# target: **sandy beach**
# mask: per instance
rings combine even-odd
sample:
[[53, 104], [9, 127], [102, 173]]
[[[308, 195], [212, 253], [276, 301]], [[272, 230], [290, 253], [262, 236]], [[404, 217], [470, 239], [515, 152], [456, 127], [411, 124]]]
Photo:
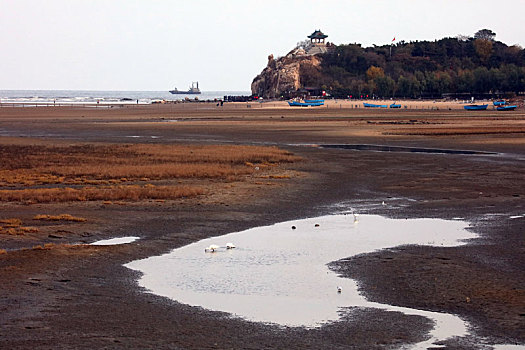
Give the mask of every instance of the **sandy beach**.
[[[90, 200], [67, 202], [1, 202], [0, 219], [18, 218], [40, 229], [20, 235], [0, 234], [0, 277], [2, 281], [0, 304], [0, 347], [7, 349], [51, 348], [78, 349], [106, 348], [221, 349], [388, 349], [424, 341], [431, 326], [428, 319], [375, 309], [347, 310], [340, 320], [317, 328], [281, 327], [231, 318], [226, 314], [190, 306], [147, 293], [137, 285], [138, 274], [122, 266], [130, 261], [166, 253], [201, 239], [283, 221], [330, 214], [342, 203], [361, 209], [362, 213], [398, 218], [462, 218], [479, 237], [460, 247], [403, 246], [351, 257], [330, 263], [330, 268], [345, 277], [356, 279], [361, 293], [370, 301], [457, 315], [471, 324], [468, 336], [446, 340], [441, 344], [448, 349], [486, 349], [495, 344], [525, 344], [525, 261], [524, 257], [525, 199], [525, 113], [522, 107], [513, 112], [463, 110], [462, 103], [401, 101], [402, 109], [372, 109], [356, 108], [362, 101], [331, 101], [319, 108], [289, 108], [285, 102], [215, 103], [192, 103], [116, 106], [112, 108], [78, 107], [0, 107], [0, 145], [2, 149], [87, 147], [115, 149], [123, 145], [214, 147], [218, 145], [274, 147], [294, 155], [294, 160], [269, 162], [259, 172], [251, 171], [225, 179], [157, 179], [159, 185], [185, 184], [203, 187], [208, 194], [157, 200]], [[324, 148], [318, 146], [343, 144], [405, 147], [405, 151], [357, 150]], [[35, 215], [64, 213], [87, 219], [83, 222], [34, 222]], [[111, 246], [92, 246], [85, 243], [122, 236], [141, 237], [134, 243]], [[485, 152], [480, 154], [413, 152], [425, 149]], [[11, 186], [3, 185], [1, 190], [30, 189], [33, 184]]]

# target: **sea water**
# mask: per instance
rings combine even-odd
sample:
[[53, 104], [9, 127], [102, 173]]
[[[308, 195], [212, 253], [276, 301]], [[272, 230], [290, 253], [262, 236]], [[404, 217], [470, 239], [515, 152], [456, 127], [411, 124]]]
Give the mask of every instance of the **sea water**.
[[125, 103], [132, 104], [148, 104], [153, 101], [164, 100], [182, 100], [186, 98], [192, 99], [197, 98], [200, 100], [208, 100], [221, 99], [225, 96], [234, 95], [251, 95], [250, 91], [202, 91], [202, 93], [197, 95], [179, 94], [175, 95], [168, 92], [169, 88], [164, 91], [105, 91], [83, 90], [0, 90], [0, 103], [16, 103], [47, 104], [51, 103], [62, 104], [80, 104], [97, 103], [104, 104], [117, 103], [121, 104]]
[[[374, 215], [355, 216], [347, 213], [279, 223], [271, 226], [260, 227], [203, 240], [174, 250], [167, 254], [127, 263], [126, 267], [143, 272], [138, 284], [153, 293], [187, 304], [225, 312], [248, 320], [289, 326], [316, 327], [325, 323], [338, 320], [342, 309], [348, 307], [371, 307], [427, 317], [436, 323], [429, 340], [417, 346], [422, 348], [436, 341], [467, 334], [467, 325], [457, 316], [434, 312], [397, 307], [367, 301], [358, 291], [356, 281], [339, 277], [327, 267], [327, 263], [356, 255], [408, 244], [440, 246], [455, 246], [477, 236], [466, 229], [468, 225], [462, 221], [434, 219], [391, 219]], [[214, 253], [205, 252], [205, 248], [213, 244], [220, 247]], [[235, 243], [236, 249], [226, 249], [227, 242]]]

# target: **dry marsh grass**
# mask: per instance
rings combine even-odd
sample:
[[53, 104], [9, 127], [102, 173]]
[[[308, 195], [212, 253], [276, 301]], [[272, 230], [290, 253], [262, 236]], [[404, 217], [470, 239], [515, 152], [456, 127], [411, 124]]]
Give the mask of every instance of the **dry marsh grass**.
[[157, 186], [150, 184], [138, 185], [145, 181], [204, 180], [209, 179], [226, 182], [238, 181], [260, 169], [296, 161], [300, 158], [284, 150], [274, 147], [227, 145], [151, 145], [147, 144], [119, 145], [99, 144], [52, 146], [42, 145], [34, 146], [11, 144], [0, 144], [0, 192], [0, 201], [13, 201], [31, 203], [82, 201], [116, 201], [129, 200], [134, 201], [147, 199], [164, 200], [195, 196], [205, 193], [204, 189], [196, 185], [177, 186], [170, 183]]
[[65, 248], [72, 247], [72, 245], [68, 244], [60, 244], [50, 243], [46, 243], [41, 245], [36, 245], [31, 248], [33, 250], [48, 250], [56, 248], [65, 247]]
[[22, 226], [22, 220], [18, 218], [10, 218], [6, 219], [0, 219], [0, 234], [15, 235], [23, 235], [27, 233], [35, 233], [39, 232], [39, 229], [35, 227], [28, 227]]
[[19, 226], [18, 231], [23, 234], [26, 233], [38, 233], [39, 231], [39, 229], [35, 227], [20, 227]]
[[79, 166], [64, 166], [56, 169], [52, 167], [42, 168], [42, 171], [52, 173], [60, 172], [60, 178], [67, 176], [76, 177], [75, 181], [66, 180], [65, 183], [102, 184], [111, 183], [106, 180], [118, 180], [118, 182], [136, 181], [146, 177], [157, 180], [161, 179], [180, 178], [225, 178], [232, 176], [246, 175], [252, 173], [252, 169], [248, 167], [221, 163], [161, 163], [159, 164], [95, 164]]
[[122, 186], [110, 186], [102, 188], [86, 187], [76, 189], [70, 188], [49, 188], [35, 189], [13, 190], [0, 190], [0, 201], [13, 202], [47, 203], [52, 202], [91, 201], [111, 201], [128, 200], [135, 201], [147, 199], [175, 199], [200, 195], [205, 193], [203, 188], [195, 186], [160, 186], [152, 188], [135, 185], [124, 185]]
[[0, 225], [1, 223], [4, 228], [12, 228], [21, 226], [22, 222], [22, 220], [18, 218], [9, 218], [7, 219], [0, 219]]
[[44, 214], [40, 214], [33, 217], [33, 220], [55, 221], [62, 221], [79, 222], [83, 222], [87, 221], [87, 219], [80, 217], [76, 217], [69, 214], [49, 215]]
[[120, 181], [171, 178], [218, 177], [225, 178], [226, 176], [251, 173], [253, 164], [287, 163], [296, 161], [300, 158], [276, 147], [227, 145], [197, 146], [174, 145], [137, 145], [87, 145], [54, 147], [42, 146], [0, 145], [0, 158], [4, 160], [0, 170], [0, 185], [32, 183], [37, 184], [69, 183], [77, 181], [116, 179]]
[[290, 177], [290, 175], [264, 175], [259, 178], [268, 179], [289, 179]]

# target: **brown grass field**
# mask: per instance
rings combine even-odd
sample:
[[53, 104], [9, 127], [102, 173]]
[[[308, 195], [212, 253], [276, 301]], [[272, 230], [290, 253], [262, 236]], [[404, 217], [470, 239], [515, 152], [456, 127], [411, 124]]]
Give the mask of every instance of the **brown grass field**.
[[[0, 170], [0, 201], [35, 203], [81, 201], [116, 201], [123, 200], [136, 201], [150, 199], [159, 200], [198, 196], [208, 192], [202, 186], [194, 183], [209, 180], [225, 182], [240, 181], [261, 168], [272, 169], [272, 164], [296, 162], [299, 158], [286, 151], [273, 147], [217, 145], [206, 146], [198, 145], [158, 145], [136, 144], [130, 145], [90, 144], [55, 146], [32, 145], [0, 144], [0, 156], [3, 160]], [[286, 178], [286, 176], [271, 174], [267, 178]], [[182, 185], [173, 181], [185, 180], [190, 182]], [[158, 186], [155, 182], [164, 181]]]

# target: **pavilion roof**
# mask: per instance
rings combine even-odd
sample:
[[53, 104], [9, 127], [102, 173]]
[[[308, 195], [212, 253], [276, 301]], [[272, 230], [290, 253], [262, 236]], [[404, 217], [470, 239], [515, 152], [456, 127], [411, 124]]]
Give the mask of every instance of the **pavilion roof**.
[[326, 35], [319, 30], [315, 30], [312, 34], [308, 36], [308, 38], [313, 39], [322, 39], [327, 38], [327, 35]]

